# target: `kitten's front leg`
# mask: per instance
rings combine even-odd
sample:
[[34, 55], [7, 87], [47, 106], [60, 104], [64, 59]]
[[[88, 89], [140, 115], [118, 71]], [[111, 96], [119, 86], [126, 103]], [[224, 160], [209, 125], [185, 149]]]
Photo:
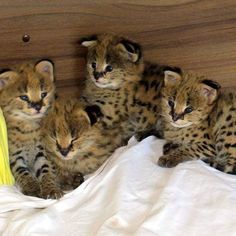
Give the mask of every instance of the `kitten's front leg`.
[[14, 156], [14, 155], [9, 159], [11, 160], [10, 163], [11, 170], [15, 179], [16, 183], [20, 188], [21, 192], [26, 195], [31, 196], [40, 197], [40, 193], [41, 193], [39, 181], [37, 179], [31, 172], [28, 166], [27, 166], [23, 156]]
[[196, 144], [182, 145], [173, 149], [166, 154], [160, 157], [158, 161], [158, 165], [162, 167], [167, 167], [169, 168], [174, 167], [180, 163], [191, 160], [195, 160], [199, 159], [204, 160], [209, 160], [213, 159], [216, 155], [215, 149], [210, 145], [206, 145], [202, 143], [194, 143]]
[[35, 158], [34, 164], [34, 168], [36, 173], [36, 177], [39, 179], [41, 188], [41, 197], [45, 198], [46, 199], [48, 198], [57, 199], [61, 198], [63, 196], [63, 192], [59, 187], [57, 184], [56, 178], [56, 174], [55, 176], [52, 165], [46, 158], [43, 152], [38, 152]]

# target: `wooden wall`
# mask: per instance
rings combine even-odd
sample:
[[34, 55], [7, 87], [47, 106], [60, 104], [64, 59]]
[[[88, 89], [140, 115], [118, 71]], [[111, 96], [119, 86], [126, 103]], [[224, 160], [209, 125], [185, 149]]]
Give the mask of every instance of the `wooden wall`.
[[[123, 34], [142, 44], [144, 49], [144, 54], [147, 60], [175, 65], [204, 74], [220, 82], [226, 87], [236, 86], [236, 0], [230, 0], [102, 0], [62, 0], [58, 1], [34, 0], [0, 0], [0, 68], [24, 60], [37, 60], [43, 58], [51, 58], [55, 63], [56, 67], [57, 85], [65, 91], [76, 91], [84, 76], [85, 54], [86, 50], [78, 45], [78, 39], [84, 36], [97, 33], [108, 32]], [[23, 42], [21, 37], [25, 34], [30, 34], [30, 42]]]

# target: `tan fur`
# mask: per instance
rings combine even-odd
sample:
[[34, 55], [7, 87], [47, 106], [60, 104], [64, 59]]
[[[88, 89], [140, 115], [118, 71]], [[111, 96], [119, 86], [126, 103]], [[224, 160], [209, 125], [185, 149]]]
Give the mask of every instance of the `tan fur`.
[[[124, 83], [128, 82], [132, 82], [140, 80], [140, 75], [142, 74], [143, 68], [142, 58], [135, 62], [134, 63], [130, 55], [135, 53], [129, 53], [124, 47], [122, 43], [123, 38], [119, 36], [115, 35], [107, 34], [102, 34], [97, 37], [97, 43], [93, 46], [89, 48], [88, 55], [87, 60], [88, 58], [87, 69], [88, 77], [92, 79], [96, 86], [103, 88], [116, 89], [120, 88]], [[95, 71], [102, 73], [103, 71], [103, 76], [96, 81], [93, 75], [94, 70], [92, 67], [92, 63], [96, 63], [96, 67]], [[113, 69], [110, 73], [105, 71], [107, 65], [112, 65]]]
[[[225, 92], [220, 95], [219, 86], [215, 81], [209, 81], [206, 77], [185, 73], [182, 77], [177, 74], [175, 82], [168, 83], [168, 75], [165, 76], [165, 85], [162, 91], [162, 114], [165, 126], [164, 135], [168, 142], [164, 149], [164, 154], [157, 163], [161, 166], [172, 167], [183, 161], [197, 159], [201, 159], [207, 161], [216, 168], [227, 173], [236, 174], [236, 130], [235, 126], [236, 118], [236, 92]], [[191, 107], [191, 111], [187, 113], [185, 109]]]
[[[9, 149], [11, 169], [18, 185], [23, 193], [27, 195], [37, 196], [46, 198], [49, 197], [55, 198], [59, 197], [63, 194], [56, 185], [52, 167], [50, 162], [45, 158], [44, 149], [42, 145], [41, 127], [41, 123], [50, 107], [54, 97], [53, 67], [46, 74], [41, 70], [51, 62], [45, 61], [41, 61], [34, 66], [33, 64], [23, 64], [7, 72], [0, 74], [0, 82], [1, 86], [0, 95], [0, 105], [3, 110], [8, 130]], [[27, 96], [27, 100], [22, 100], [22, 96]]]
[[[45, 142], [47, 149], [48, 155], [56, 167], [58, 178], [62, 188], [68, 187], [69, 184], [71, 188], [77, 187], [82, 181], [77, 177], [79, 176], [91, 173], [100, 167], [116, 148], [122, 145], [125, 138], [121, 133], [119, 128], [113, 129], [106, 129], [105, 131], [99, 122], [92, 126], [91, 125], [87, 114], [84, 110], [84, 106], [76, 99], [65, 100], [63, 99], [58, 99], [53, 109], [49, 114], [45, 123]], [[59, 145], [64, 148], [70, 147], [67, 155], [63, 156], [59, 149]], [[68, 183], [67, 179], [74, 180]], [[73, 179], [77, 178], [78, 182]]]

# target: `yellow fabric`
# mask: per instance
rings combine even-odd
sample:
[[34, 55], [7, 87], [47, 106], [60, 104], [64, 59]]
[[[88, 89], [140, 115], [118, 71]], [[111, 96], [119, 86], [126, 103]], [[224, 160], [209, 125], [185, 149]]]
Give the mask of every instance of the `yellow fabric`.
[[7, 130], [5, 120], [1, 108], [0, 110], [0, 185], [13, 185], [14, 183], [14, 179], [11, 172], [9, 162], [8, 141], [7, 143]]

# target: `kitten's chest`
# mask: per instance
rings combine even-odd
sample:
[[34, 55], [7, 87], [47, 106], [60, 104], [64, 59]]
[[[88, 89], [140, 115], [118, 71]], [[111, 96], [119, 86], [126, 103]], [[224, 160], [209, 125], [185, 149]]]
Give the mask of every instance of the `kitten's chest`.
[[24, 150], [29, 149], [27, 150], [31, 152], [36, 149], [34, 148], [37, 146], [41, 144], [41, 128], [39, 123], [32, 123], [18, 122], [14, 122], [16, 123], [11, 123], [8, 127], [8, 133], [9, 145], [11, 149], [18, 149], [23, 148]]
[[123, 89], [116, 90], [102, 89], [90, 85], [90, 87], [87, 87], [83, 95], [85, 101], [90, 104], [97, 105], [100, 107], [104, 116], [102, 120], [108, 125], [113, 125], [114, 122], [118, 122], [124, 118], [127, 114], [127, 107], [128, 103], [127, 96], [124, 91]]
[[182, 128], [177, 128], [170, 126], [172, 125], [167, 125], [164, 132], [165, 139], [172, 141], [176, 143], [181, 143], [181, 144], [185, 143], [186, 144], [200, 142], [203, 140], [211, 139], [210, 138], [210, 134], [209, 129], [206, 123], [195, 126], [194, 126]]

